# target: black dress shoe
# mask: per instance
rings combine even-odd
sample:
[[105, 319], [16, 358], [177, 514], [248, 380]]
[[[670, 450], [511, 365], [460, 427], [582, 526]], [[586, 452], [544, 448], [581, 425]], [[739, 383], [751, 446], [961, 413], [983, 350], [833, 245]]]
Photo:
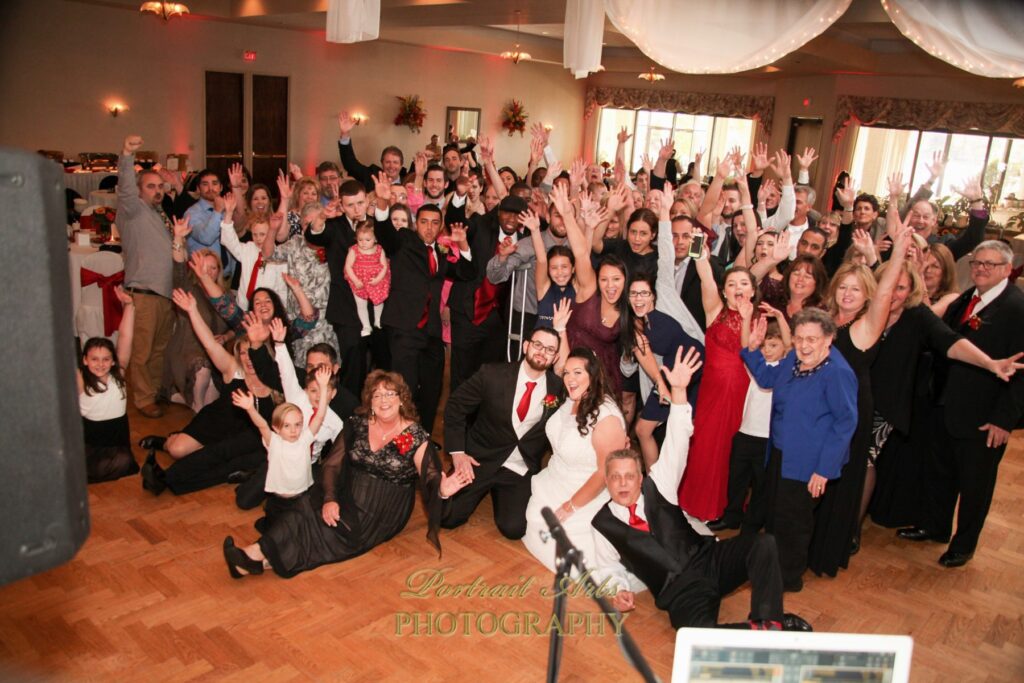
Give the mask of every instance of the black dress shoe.
[[800, 631], [809, 632], [813, 631], [813, 627], [808, 622], [798, 615], [791, 613], [784, 613], [782, 621], [782, 629], [785, 631]]
[[165, 445], [166, 438], [158, 435], [148, 435], [139, 440], [140, 447], [147, 451], [159, 450], [163, 450]]
[[933, 541], [941, 543], [949, 543], [949, 536], [940, 537], [925, 529], [915, 526], [897, 530], [897, 537], [902, 539], [916, 542], [927, 541]]
[[236, 579], [243, 578], [244, 575], [238, 571], [238, 568], [244, 569], [248, 574], [255, 575], [259, 575], [263, 573], [264, 569], [262, 561], [252, 559], [241, 549], [235, 546], [232, 536], [227, 536], [224, 541], [223, 546], [223, 554], [229, 570], [229, 574]]
[[964, 566], [967, 562], [973, 558], [973, 553], [957, 553], [947, 550], [947, 552], [943, 553], [938, 560], [939, 564], [947, 568], [954, 568]]
[[851, 541], [850, 556], [856, 555], [860, 549], [860, 543], [861, 539], [860, 534], [859, 532], [855, 534]]
[[155, 452], [150, 451], [141, 469], [142, 484], [144, 489], [156, 495], [162, 493], [167, 487], [164, 477], [164, 470], [160, 467], [156, 461]]
[[227, 483], [235, 485], [243, 483], [252, 477], [254, 471], [246, 470], [239, 470], [230, 473], [227, 477]]
[[738, 523], [733, 523], [729, 522], [723, 517], [706, 523], [709, 530], [716, 532], [728, 529], [738, 529], [741, 525]]

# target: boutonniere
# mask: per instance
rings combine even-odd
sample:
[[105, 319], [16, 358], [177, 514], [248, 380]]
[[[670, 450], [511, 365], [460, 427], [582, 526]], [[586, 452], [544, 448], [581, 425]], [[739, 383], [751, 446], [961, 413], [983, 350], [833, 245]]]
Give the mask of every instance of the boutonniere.
[[555, 409], [560, 405], [561, 401], [555, 394], [549, 394], [544, 397], [543, 402], [544, 408], [549, 409]]
[[408, 433], [402, 433], [394, 438], [393, 441], [400, 454], [403, 455], [407, 454], [412, 448], [414, 444], [414, 437]]
[[977, 330], [982, 326], [982, 321], [978, 315], [973, 315], [967, 320], [967, 325], [973, 330]]

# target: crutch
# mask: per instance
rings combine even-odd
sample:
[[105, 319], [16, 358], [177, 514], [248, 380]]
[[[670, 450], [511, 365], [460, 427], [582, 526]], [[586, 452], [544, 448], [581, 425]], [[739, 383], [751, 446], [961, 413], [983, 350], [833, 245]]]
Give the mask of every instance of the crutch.
[[[525, 304], [529, 266], [522, 265], [512, 271], [511, 275], [510, 294], [511, 302], [507, 330], [507, 337], [509, 342], [515, 342], [516, 354], [516, 362], [521, 358], [525, 319]], [[513, 323], [515, 312], [514, 300], [517, 286], [520, 277], [522, 282], [520, 298], [520, 317], [518, 333], [513, 334]], [[506, 355], [509, 362], [513, 361], [512, 354], [512, 346], [507, 343]]]

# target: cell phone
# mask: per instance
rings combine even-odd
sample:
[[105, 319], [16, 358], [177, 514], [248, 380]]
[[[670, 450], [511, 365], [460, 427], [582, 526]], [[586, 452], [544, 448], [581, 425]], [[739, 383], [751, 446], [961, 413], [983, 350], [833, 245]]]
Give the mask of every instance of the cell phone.
[[702, 231], [692, 236], [691, 243], [689, 248], [688, 255], [693, 258], [698, 259], [702, 258], [706, 236]]

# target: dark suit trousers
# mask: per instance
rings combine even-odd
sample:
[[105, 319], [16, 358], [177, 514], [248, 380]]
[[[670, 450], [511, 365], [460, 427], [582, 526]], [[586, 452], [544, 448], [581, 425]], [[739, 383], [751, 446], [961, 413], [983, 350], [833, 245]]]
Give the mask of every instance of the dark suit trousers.
[[[722, 518], [731, 527], [742, 523], [744, 533], [756, 533], [764, 525], [765, 513], [765, 483], [766, 478], [765, 459], [767, 439], [737, 432], [733, 439], [729, 465], [728, 492], [728, 502]], [[744, 502], [746, 501], [748, 489], [751, 489], [750, 500], [744, 514]]]
[[768, 514], [766, 522], [766, 531], [775, 536], [783, 582], [785, 590], [799, 591], [802, 586], [802, 576], [807, 567], [809, 547], [814, 528], [814, 511], [819, 501], [810, 495], [806, 482], [781, 478], [782, 453], [773, 447], [770, 457], [767, 474], [769, 491]]
[[420, 418], [420, 423], [428, 432], [432, 432], [442, 389], [445, 358], [443, 341], [438, 337], [432, 337], [425, 330], [419, 329], [411, 331], [388, 327], [392, 370], [400, 374], [411, 390]]
[[926, 507], [922, 527], [939, 537], [951, 535], [954, 510], [959, 496], [956, 530], [948, 548], [953, 553], [970, 554], [974, 552], [990, 507], [998, 472], [998, 466], [1006, 447], [990, 448], [986, 445], [987, 432], [977, 432], [978, 437], [958, 438], [951, 436], [946, 429], [944, 408], [940, 406], [933, 410], [931, 432], [933, 441], [931, 456], [925, 465]]
[[450, 391], [454, 392], [460, 384], [471, 377], [484, 363], [506, 361], [507, 328], [498, 311], [494, 310], [480, 326], [473, 329], [467, 334], [454, 326], [452, 331]]
[[490, 493], [492, 499], [494, 519], [499, 532], [508, 539], [515, 540], [521, 539], [526, 531], [525, 513], [531, 493], [531, 474], [522, 476], [504, 467], [500, 467], [497, 472], [485, 478], [477, 476], [473, 482], [445, 502], [441, 524], [442, 528], [453, 529], [465, 523], [485, 496]]
[[667, 608], [673, 628], [692, 627], [712, 628], [717, 625], [721, 597], [731, 593], [749, 580], [751, 584], [751, 604], [750, 619], [781, 621], [783, 614], [783, 585], [775, 539], [770, 535], [748, 534], [705, 545], [692, 560], [689, 569], [672, 581], [658, 597], [658, 602], [667, 601]]
[[361, 396], [363, 385], [368, 372], [366, 360], [367, 350], [367, 339], [360, 336], [360, 326], [332, 324], [339, 344], [339, 360], [341, 365], [340, 376], [340, 385], [346, 388], [356, 396]]
[[177, 495], [193, 492], [227, 482], [228, 475], [238, 470], [254, 470], [266, 461], [267, 456], [259, 435], [251, 431], [247, 430], [213, 444], [208, 445], [177, 461], [165, 471], [165, 480], [168, 488]]

